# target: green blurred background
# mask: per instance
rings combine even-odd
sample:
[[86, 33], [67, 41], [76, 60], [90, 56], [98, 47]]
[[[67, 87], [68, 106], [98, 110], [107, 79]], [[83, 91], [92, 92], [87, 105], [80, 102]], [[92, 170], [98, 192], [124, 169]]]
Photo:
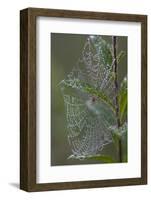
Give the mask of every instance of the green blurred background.
[[[76, 64], [81, 54], [88, 35], [74, 34], [55, 33], [51, 33], [51, 161], [50, 163], [52, 166], [61, 165], [89, 164], [100, 163], [102, 162], [95, 160], [79, 160], [67, 159], [72, 153], [67, 138], [68, 131], [67, 130], [66, 114], [63, 97], [60, 88], [58, 84], [71, 72], [73, 68]], [[122, 50], [125, 51], [126, 54], [118, 66], [118, 77], [120, 82], [127, 73], [127, 37], [119, 36], [118, 39], [118, 52]], [[101, 153], [101, 154], [108, 155], [112, 156], [116, 161], [118, 155], [113, 144], [110, 144], [105, 146]], [[112, 36], [103, 36], [101, 37], [110, 43], [112, 43]]]

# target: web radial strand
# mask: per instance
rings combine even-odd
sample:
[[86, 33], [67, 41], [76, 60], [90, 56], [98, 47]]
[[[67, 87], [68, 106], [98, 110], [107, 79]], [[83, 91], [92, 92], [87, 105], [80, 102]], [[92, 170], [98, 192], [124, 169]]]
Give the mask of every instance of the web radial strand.
[[114, 94], [115, 90], [113, 82], [112, 71], [112, 58], [110, 63], [108, 60], [110, 59], [106, 59], [104, 51], [108, 51], [109, 56], [111, 54], [110, 47], [106, 46], [106, 44], [103, 39], [99, 36], [87, 37], [87, 39], [84, 46], [83, 51], [76, 65], [73, 69], [68, 75], [66, 79], [61, 81], [60, 85], [64, 100], [66, 111], [67, 128], [68, 132], [67, 135], [73, 156], [74, 157], [79, 159], [95, 155], [102, 152], [103, 146], [112, 142], [111, 129], [109, 128], [116, 125], [114, 113], [109, 107], [96, 96], [86, 92], [85, 88], [89, 85], [89, 86], [102, 92], [111, 99], [112, 104], [114, 105]]

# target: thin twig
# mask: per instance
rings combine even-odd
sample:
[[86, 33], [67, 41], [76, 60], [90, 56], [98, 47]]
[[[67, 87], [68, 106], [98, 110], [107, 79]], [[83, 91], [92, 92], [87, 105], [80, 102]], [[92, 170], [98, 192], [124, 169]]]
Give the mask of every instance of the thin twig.
[[[119, 109], [118, 94], [119, 87], [118, 84], [118, 72], [117, 57], [117, 38], [116, 36], [112, 36], [113, 52], [114, 66], [113, 70], [115, 74], [114, 84], [115, 86], [115, 91], [116, 95], [115, 96], [115, 107], [116, 111], [117, 125], [119, 129], [120, 127], [121, 123], [120, 125]], [[119, 139], [119, 161], [122, 162], [122, 146], [121, 139]]]

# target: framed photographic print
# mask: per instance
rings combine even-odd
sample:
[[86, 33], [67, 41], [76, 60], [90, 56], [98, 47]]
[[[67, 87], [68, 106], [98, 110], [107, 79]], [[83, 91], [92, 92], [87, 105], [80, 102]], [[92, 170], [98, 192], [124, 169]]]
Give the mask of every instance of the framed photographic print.
[[20, 188], [26, 191], [38, 191], [102, 187], [113, 186], [138, 185], [147, 183], [147, 15], [108, 13], [80, 11], [28, 8], [20, 11], [20, 131]]

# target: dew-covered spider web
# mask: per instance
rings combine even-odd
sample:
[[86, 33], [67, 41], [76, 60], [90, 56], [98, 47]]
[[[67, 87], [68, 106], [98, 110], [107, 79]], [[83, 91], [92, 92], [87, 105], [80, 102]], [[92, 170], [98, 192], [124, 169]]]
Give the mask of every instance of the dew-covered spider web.
[[83, 50], [80, 57], [78, 61], [66, 78], [60, 82], [60, 87], [63, 95], [66, 113], [67, 131], [68, 129], [67, 136], [71, 149], [72, 153], [69, 157], [73, 157], [79, 159], [99, 155], [104, 146], [112, 142], [111, 127], [116, 126], [115, 115], [115, 97], [114, 76], [113, 69], [114, 61], [112, 55], [112, 49], [111, 45], [104, 40], [101, 36], [88, 36], [84, 45]]

